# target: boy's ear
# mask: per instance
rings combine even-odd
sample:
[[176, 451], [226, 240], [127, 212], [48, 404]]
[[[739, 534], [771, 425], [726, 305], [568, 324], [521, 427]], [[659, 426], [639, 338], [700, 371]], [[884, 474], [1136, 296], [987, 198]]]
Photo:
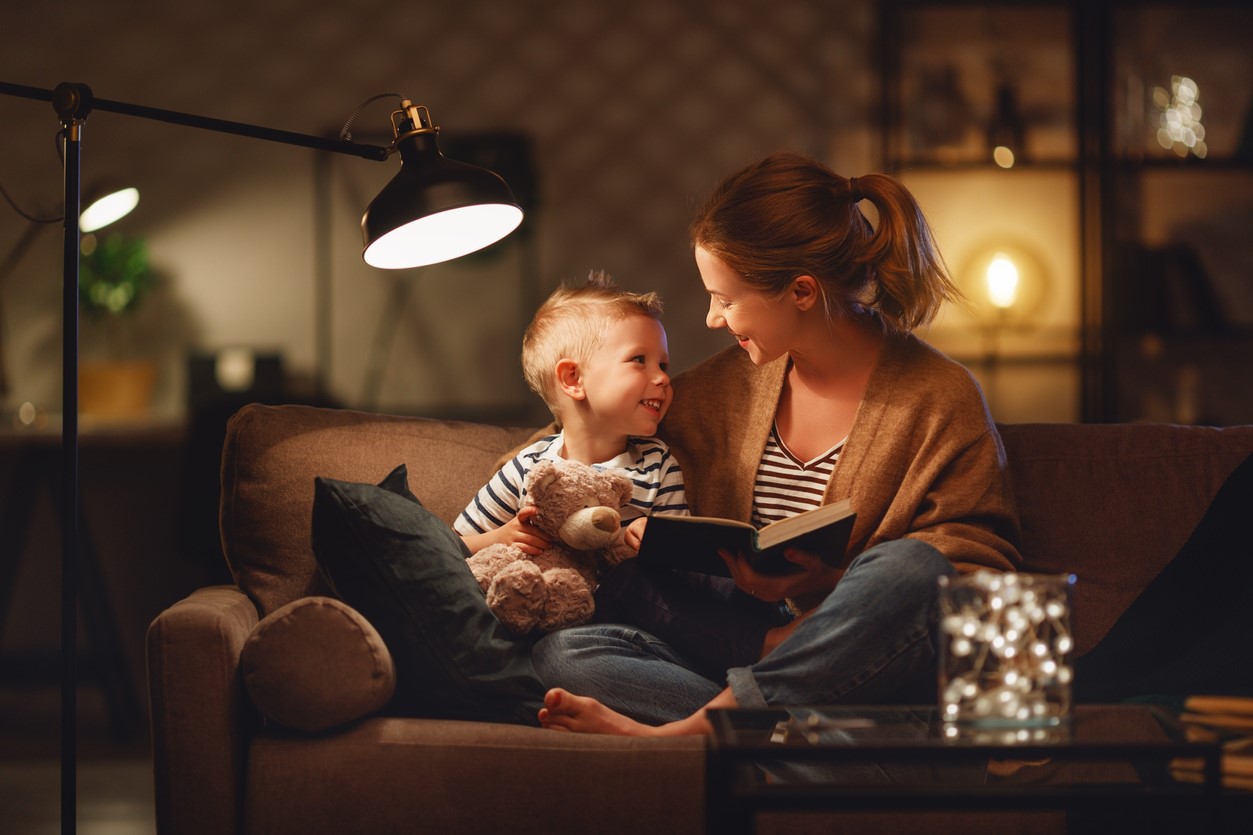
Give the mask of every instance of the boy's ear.
[[568, 358], [561, 358], [555, 366], [555, 373], [558, 384], [562, 392], [574, 400], [581, 400], [585, 398], [585, 394], [578, 364], [575, 360]]
[[794, 277], [789, 290], [791, 298], [800, 310], [807, 311], [813, 307], [821, 298], [821, 290], [816, 279], [808, 274]]

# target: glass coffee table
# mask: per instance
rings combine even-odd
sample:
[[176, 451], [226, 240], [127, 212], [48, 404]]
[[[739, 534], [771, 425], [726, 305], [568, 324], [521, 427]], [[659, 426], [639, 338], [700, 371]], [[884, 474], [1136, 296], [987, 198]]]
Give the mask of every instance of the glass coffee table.
[[[755, 832], [757, 814], [787, 811], [1061, 810], [1060, 822], [1110, 814], [1115, 808], [1187, 822], [1187, 831], [1221, 831], [1228, 806], [1220, 778], [1221, 748], [1217, 742], [1189, 740], [1180, 724], [1167, 713], [1146, 705], [1086, 706], [1073, 707], [1067, 722], [1047, 728], [947, 726], [933, 706], [863, 707], [858, 706], [709, 710], [713, 733], [708, 748], [706, 809], [708, 833]], [[1179, 782], [1171, 777], [1171, 762], [1183, 759], [1200, 762], [1201, 782]]]

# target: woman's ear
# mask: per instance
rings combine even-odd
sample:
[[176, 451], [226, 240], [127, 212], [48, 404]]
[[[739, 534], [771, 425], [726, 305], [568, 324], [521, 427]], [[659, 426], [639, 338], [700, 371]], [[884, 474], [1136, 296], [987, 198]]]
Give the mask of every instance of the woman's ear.
[[555, 373], [558, 384], [563, 393], [572, 399], [577, 400], [586, 399], [578, 364], [575, 360], [568, 358], [561, 358], [555, 366]]
[[809, 275], [800, 275], [793, 279], [789, 289], [789, 295], [800, 311], [807, 311], [813, 308], [821, 299], [821, 289], [816, 279]]

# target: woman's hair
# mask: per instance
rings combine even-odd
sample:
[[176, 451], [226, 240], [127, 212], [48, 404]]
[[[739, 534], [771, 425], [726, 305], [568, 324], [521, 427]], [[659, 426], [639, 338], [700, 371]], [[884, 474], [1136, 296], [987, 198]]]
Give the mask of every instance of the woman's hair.
[[592, 271], [583, 285], [560, 287], [541, 305], [524, 333], [521, 356], [524, 375], [528, 384], [545, 402], [559, 420], [560, 391], [555, 374], [556, 363], [564, 358], [570, 358], [583, 365], [601, 344], [606, 329], [613, 323], [631, 316], [645, 316], [659, 321], [664, 307], [656, 292], [638, 294], [621, 290], [612, 277], [602, 271]]
[[[819, 282], [828, 317], [847, 315], [862, 307], [877, 310], [887, 330], [904, 333], [931, 321], [944, 301], [962, 298], [939, 253], [927, 221], [913, 196], [899, 181], [881, 173], [846, 179], [810, 157], [782, 151], [729, 176], [716, 188], [697, 215], [690, 229], [691, 242], [719, 258], [748, 284], [765, 293], [778, 296], [800, 275], [810, 275]], [[862, 199], [870, 200], [879, 213], [877, 228], [873, 227], [857, 206]]]

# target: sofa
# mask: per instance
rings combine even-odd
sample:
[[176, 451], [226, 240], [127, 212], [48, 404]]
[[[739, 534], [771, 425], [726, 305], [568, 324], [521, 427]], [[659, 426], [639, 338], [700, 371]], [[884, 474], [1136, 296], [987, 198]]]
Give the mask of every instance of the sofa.
[[[390, 702], [395, 692], [394, 654], [360, 614], [336, 598], [313, 555], [310, 524], [316, 478], [375, 484], [405, 463], [408, 487], [430, 514], [450, 523], [506, 453], [523, 443], [534, 430], [312, 407], [251, 405], [229, 421], [222, 460], [221, 537], [235, 584], [202, 588], [164, 610], [148, 628], [147, 651], [157, 823], [160, 833], [276, 833], [423, 832], [442, 833], [703, 833], [705, 745], [701, 738], [633, 739], [566, 734], [517, 723], [408, 715]], [[1079, 659], [1097, 647], [1173, 563], [1228, 478], [1253, 453], [1253, 426], [1214, 428], [1150, 425], [1013, 424], [1000, 426], [1021, 516], [1023, 571], [1074, 574], [1073, 625]], [[1058, 817], [1031, 815], [1013, 823], [985, 818], [987, 831], [1056, 831]], [[841, 831], [890, 831], [884, 818], [850, 816]], [[301, 625], [333, 622], [335, 630]]]

